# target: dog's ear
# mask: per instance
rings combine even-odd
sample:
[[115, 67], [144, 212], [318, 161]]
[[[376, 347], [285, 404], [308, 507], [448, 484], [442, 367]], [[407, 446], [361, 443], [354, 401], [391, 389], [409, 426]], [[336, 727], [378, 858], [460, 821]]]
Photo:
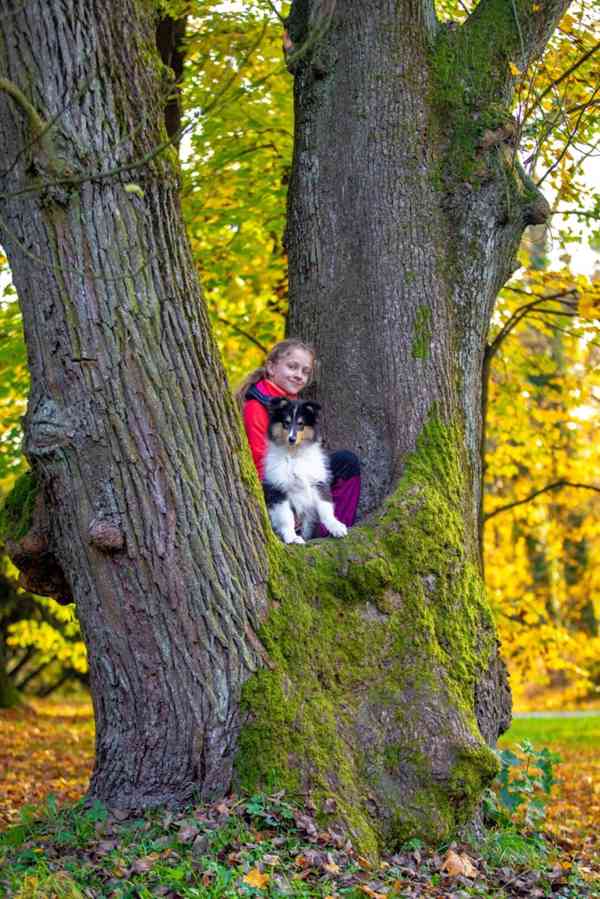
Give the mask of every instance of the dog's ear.
[[270, 410], [276, 410], [282, 407], [290, 401], [286, 397], [278, 396], [276, 397], [269, 397], [268, 401], [268, 405]]
[[311, 414], [313, 415], [316, 420], [318, 414], [321, 409], [321, 405], [317, 402], [313, 401], [307, 401], [303, 403], [303, 408], [307, 410]]
[[267, 409], [268, 413], [271, 418], [279, 414], [285, 414], [285, 409], [289, 406], [290, 402], [286, 397], [270, 397], [268, 403]]

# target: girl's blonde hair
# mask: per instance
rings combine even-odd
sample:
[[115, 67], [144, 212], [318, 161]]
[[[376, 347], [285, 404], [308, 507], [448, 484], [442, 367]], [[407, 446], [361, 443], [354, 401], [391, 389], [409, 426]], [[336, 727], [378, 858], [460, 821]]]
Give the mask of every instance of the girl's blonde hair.
[[267, 355], [262, 366], [249, 373], [243, 380], [234, 393], [234, 396], [240, 408], [243, 409], [246, 393], [251, 386], [268, 377], [267, 366], [270, 363], [275, 363], [291, 351], [297, 349], [303, 350], [311, 355], [312, 359], [312, 375], [314, 375], [316, 360], [316, 355], [313, 347], [297, 339], [287, 339], [279, 342], [273, 346]]

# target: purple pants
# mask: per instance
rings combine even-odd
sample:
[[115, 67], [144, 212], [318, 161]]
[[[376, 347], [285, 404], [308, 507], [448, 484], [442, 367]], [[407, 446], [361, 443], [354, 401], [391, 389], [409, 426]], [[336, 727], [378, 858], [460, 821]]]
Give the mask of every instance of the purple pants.
[[[343, 450], [329, 454], [329, 464], [332, 475], [331, 492], [335, 516], [339, 521], [350, 527], [354, 524], [361, 490], [360, 463], [357, 456], [351, 451]], [[326, 537], [330, 534], [323, 525], [319, 523], [315, 530], [315, 537]]]

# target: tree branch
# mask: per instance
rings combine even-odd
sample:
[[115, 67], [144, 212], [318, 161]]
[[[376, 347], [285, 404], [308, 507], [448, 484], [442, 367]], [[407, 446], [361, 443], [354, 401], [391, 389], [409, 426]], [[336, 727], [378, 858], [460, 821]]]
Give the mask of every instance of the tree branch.
[[[499, 348], [502, 343], [526, 315], [533, 311], [543, 303], [554, 300], [569, 305], [569, 301], [566, 298], [573, 296], [575, 290], [569, 290], [554, 294], [543, 296], [537, 296], [534, 300], [519, 307], [515, 310], [496, 336], [492, 342], [487, 345], [485, 352], [485, 358], [490, 360], [497, 353]], [[507, 288], [514, 292], [521, 293], [531, 296], [527, 291], [523, 291], [517, 288]]]
[[556, 210], [551, 213], [553, 215], [575, 215], [581, 217], [596, 219], [600, 219], [600, 210], [594, 210], [590, 211], [575, 209], [569, 209], [565, 210]]
[[36, 136], [43, 132], [46, 127], [46, 123], [39, 114], [35, 108], [18, 86], [8, 79], [0, 78], [0, 89], [12, 97], [15, 102], [19, 105], [26, 115], [30, 123], [32, 130]]
[[520, 69], [525, 69], [532, 61], [540, 56], [557, 25], [572, 0], [539, 0], [536, 11], [532, 12], [531, 5], [523, 0], [504, 0], [500, 3], [496, 0], [481, 0], [465, 24], [469, 27], [481, 29], [489, 35], [497, 45], [499, 40], [503, 40], [503, 48], [507, 55], [507, 59], [516, 63]]
[[544, 493], [560, 489], [564, 487], [571, 487], [581, 489], [585, 489], [600, 493], [600, 487], [593, 485], [567, 481], [568, 480], [560, 480], [535, 491], [523, 499], [515, 501], [499, 507], [493, 511], [484, 515], [484, 521], [486, 522], [497, 515], [516, 507], [528, 503], [540, 495]]
[[536, 108], [541, 105], [541, 102], [550, 92], [567, 78], [600, 49], [600, 41], [583, 55], [557, 78], [548, 85], [536, 98], [536, 102], [530, 106], [525, 112], [522, 120], [524, 124]]
[[268, 354], [268, 347], [266, 347], [250, 334], [239, 327], [227, 319], [217, 316], [216, 321], [229, 327], [235, 332], [239, 334], [258, 347], [263, 353]]
[[[538, 187], [542, 184], [547, 177], [556, 169], [568, 151], [573, 142], [578, 130], [582, 118], [585, 112], [585, 108], [581, 110], [575, 124], [569, 133], [567, 140], [563, 147], [561, 152], [555, 161], [547, 170], [544, 174], [536, 183]], [[600, 90], [600, 86], [597, 86], [589, 100], [593, 100]]]

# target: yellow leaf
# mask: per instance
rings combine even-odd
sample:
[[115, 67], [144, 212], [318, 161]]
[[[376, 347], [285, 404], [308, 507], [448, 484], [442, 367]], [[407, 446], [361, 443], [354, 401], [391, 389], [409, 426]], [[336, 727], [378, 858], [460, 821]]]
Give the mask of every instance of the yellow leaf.
[[243, 879], [244, 882], [255, 888], [261, 889], [269, 882], [269, 875], [264, 874], [256, 868], [252, 868]]
[[126, 193], [134, 194], [142, 198], [145, 196], [143, 189], [137, 184], [132, 182], [125, 185], [124, 189]]
[[478, 872], [468, 856], [464, 853], [459, 855], [454, 851], [450, 849], [447, 853], [441, 868], [442, 871], [447, 873], [451, 877], [464, 876], [470, 878], [477, 878]]
[[340, 873], [340, 868], [334, 861], [329, 863], [324, 863], [322, 866], [323, 869], [329, 873], [334, 875]]
[[509, 61], [508, 65], [511, 73], [515, 77], [521, 74], [521, 70], [512, 62]]

